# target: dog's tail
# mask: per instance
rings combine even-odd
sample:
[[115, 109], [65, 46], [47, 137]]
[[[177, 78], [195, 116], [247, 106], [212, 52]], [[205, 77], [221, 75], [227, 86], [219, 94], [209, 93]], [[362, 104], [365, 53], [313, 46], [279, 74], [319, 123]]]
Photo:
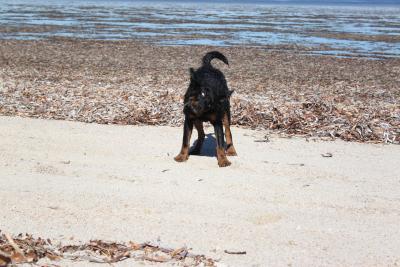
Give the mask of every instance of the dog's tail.
[[227, 58], [221, 53], [217, 51], [211, 51], [213, 52], [208, 52], [203, 58], [203, 66], [211, 66], [211, 63], [212, 59], [216, 58], [220, 60], [225, 63], [225, 64], [229, 66], [229, 64]]

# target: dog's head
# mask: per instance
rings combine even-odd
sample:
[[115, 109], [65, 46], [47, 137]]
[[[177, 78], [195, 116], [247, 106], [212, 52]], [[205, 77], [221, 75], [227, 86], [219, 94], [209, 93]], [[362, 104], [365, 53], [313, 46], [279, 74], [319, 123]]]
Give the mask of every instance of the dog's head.
[[201, 80], [197, 78], [194, 69], [190, 68], [190, 85], [188, 93], [188, 97], [185, 104], [190, 111], [197, 116], [201, 116], [202, 114], [206, 113], [212, 109], [214, 104], [215, 97], [211, 87]]
[[191, 111], [197, 116], [199, 116], [211, 110], [213, 105], [213, 97], [211, 93], [210, 94], [210, 89], [206, 87], [202, 87], [204, 88], [200, 88], [190, 96], [189, 97], [188, 105]]
[[190, 82], [189, 89], [185, 98], [185, 107], [190, 110], [190, 112], [197, 116], [199, 116], [215, 109], [217, 104], [222, 101], [229, 99], [229, 98], [233, 91], [229, 91], [228, 95], [224, 95], [222, 98], [217, 94], [219, 85], [214, 80], [210, 80], [201, 76], [197, 77], [198, 75], [193, 68], [190, 68]]

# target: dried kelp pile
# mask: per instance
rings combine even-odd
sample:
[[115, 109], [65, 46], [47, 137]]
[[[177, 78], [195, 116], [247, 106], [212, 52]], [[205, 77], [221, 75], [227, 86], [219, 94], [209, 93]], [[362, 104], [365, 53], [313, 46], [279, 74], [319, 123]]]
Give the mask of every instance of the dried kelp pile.
[[331, 139], [340, 138], [347, 141], [371, 142], [400, 143], [400, 110], [398, 106], [394, 105], [381, 109], [377, 106], [367, 107], [363, 105], [348, 105], [331, 101], [336, 97], [328, 97], [324, 98], [309, 96], [310, 97], [300, 102], [272, 103], [268, 106], [256, 101], [251, 104], [245, 105], [240, 101], [234, 101], [234, 111], [235, 115], [233, 121], [236, 125], [255, 126], [262, 129], [272, 129], [278, 132], [286, 135], [315, 136], [326, 139]]
[[215, 266], [215, 261], [202, 255], [196, 255], [189, 252], [187, 248], [170, 249], [147, 243], [140, 244], [132, 242], [125, 243], [109, 242], [98, 240], [93, 240], [87, 243], [76, 245], [63, 245], [59, 242], [57, 243], [49, 239], [35, 238], [31, 235], [27, 234], [20, 234], [16, 237], [12, 237], [7, 234], [0, 234], [0, 266], [25, 263], [35, 263], [42, 259], [54, 262], [61, 260], [66, 259], [74, 262], [81, 261], [86, 261], [98, 263], [114, 263], [129, 259], [137, 261], [159, 263], [173, 263], [178, 266]]
[[[64, 39], [45, 41], [0, 41], [0, 115], [10, 115], [111, 124], [141, 124], [178, 126], [182, 124], [182, 96], [188, 84], [188, 68], [198, 66], [202, 55], [214, 47], [167, 47], [155, 46], [133, 41], [91, 41]], [[295, 50], [277, 52], [262, 48], [232, 48], [217, 48], [227, 55], [230, 62], [229, 68], [216, 60], [212, 63], [224, 71], [230, 87], [235, 90], [232, 100], [233, 124], [256, 129], [269, 130], [286, 135], [314, 136], [331, 139], [338, 138], [349, 141], [400, 143], [400, 59], [373, 60], [297, 55]]]

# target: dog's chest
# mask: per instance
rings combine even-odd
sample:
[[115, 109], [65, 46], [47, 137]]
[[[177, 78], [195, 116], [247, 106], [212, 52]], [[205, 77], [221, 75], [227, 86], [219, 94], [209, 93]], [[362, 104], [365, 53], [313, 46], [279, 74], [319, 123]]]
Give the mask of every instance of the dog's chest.
[[[214, 111], [210, 112], [208, 112], [199, 116], [193, 115], [195, 114], [190, 114], [190, 119], [195, 120], [199, 120], [203, 122], [211, 122], [211, 123], [215, 122], [218, 118], [218, 113]], [[221, 119], [220, 117], [219, 119]]]

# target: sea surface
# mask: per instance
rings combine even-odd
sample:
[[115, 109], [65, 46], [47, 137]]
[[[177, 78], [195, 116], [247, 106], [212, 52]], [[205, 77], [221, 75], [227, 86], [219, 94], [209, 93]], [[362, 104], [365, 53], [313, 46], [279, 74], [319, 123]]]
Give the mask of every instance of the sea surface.
[[369, 0], [307, 1], [285, 0], [257, 1], [221, 1], [217, 2], [197, 1], [146, 1], [118, 0], [112, 1], [94, 0], [90, 1], [66, 0], [0, 0], [0, 39], [19, 39], [26, 40], [58, 37], [79, 38], [102, 40], [137, 39], [160, 45], [204, 45], [227, 46], [260, 46], [269, 49], [291, 49], [295, 47], [307, 53], [319, 55], [333, 55], [347, 57], [357, 56], [372, 58], [400, 57], [400, 0], [373, 1]]

